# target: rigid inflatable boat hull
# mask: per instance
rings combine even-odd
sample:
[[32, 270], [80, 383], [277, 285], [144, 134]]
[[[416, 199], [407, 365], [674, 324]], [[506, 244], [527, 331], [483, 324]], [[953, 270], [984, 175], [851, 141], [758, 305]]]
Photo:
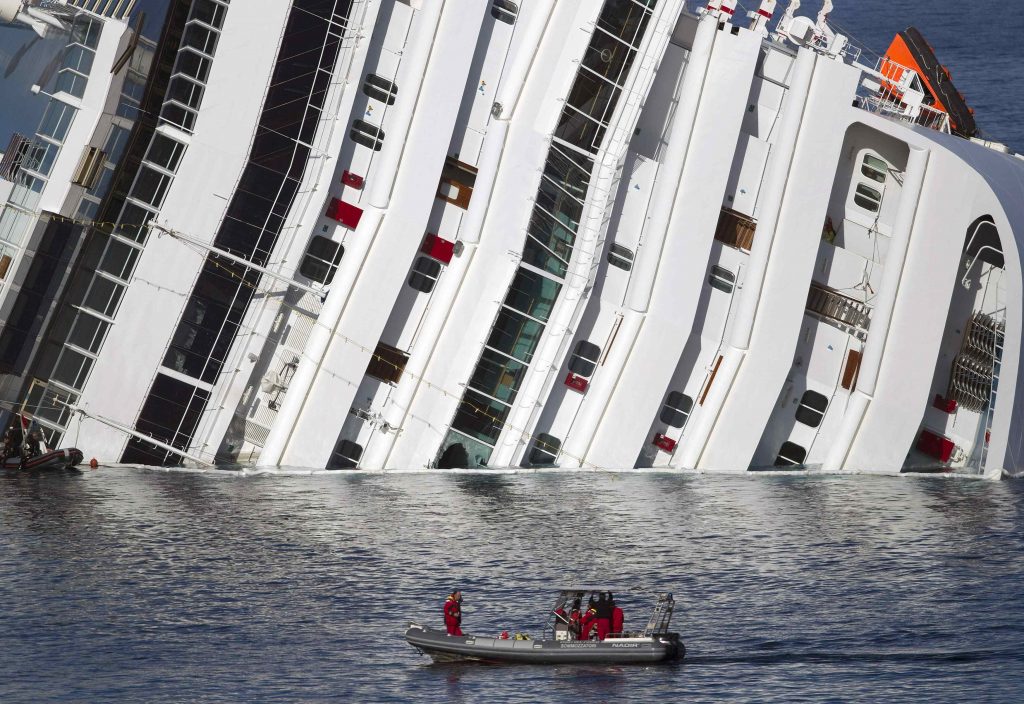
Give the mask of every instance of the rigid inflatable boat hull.
[[10, 457], [3, 461], [2, 467], [7, 470], [40, 471], [70, 469], [81, 463], [83, 459], [83, 453], [75, 447], [50, 451], [23, 461], [18, 457]]
[[461, 636], [448, 636], [445, 632], [413, 624], [406, 632], [406, 640], [417, 649], [428, 655], [436, 662], [476, 661], [481, 662], [538, 664], [648, 664], [680, 659], [685, 656], [685, 649], [675, 633], [643, 638], [609, 638], [604, 641], [544, 640], [527, 640], [499, 639], [469, 635]]

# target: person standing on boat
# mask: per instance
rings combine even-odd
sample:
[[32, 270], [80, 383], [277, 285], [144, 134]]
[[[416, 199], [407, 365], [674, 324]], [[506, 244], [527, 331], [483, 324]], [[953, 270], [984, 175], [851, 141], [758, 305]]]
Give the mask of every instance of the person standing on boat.
[[597, 613], [596, 608], [592, 601], [587, 610], [581, 619], [581, 626], [579, 640], [589, 640], [592, 632], [596, 626], [597, 620]]
[[608, 595], [601, 593], [595, 607], [595, 623], [598, 640], [603, 641], [611, 630], [612, 602]]
[[448, 635], [453, 636], [462, 636], [461, 625], [461, 610], [462, 596], [460, 590], [454, 590], [447, 598], [444, 605], [444, 620]]
[[624, 611], [614, 602], [613, 595], [609, 594], [609, 601], [612, 607], [611, 624], [611, 633], [618, 635], [623, 634], [624, 620]]
[[577, 598], [573, 601], [569, 616], [569, 631], [571, 639], [576, 640], [580, 639], [582, 614], [581, 609], [581, 600]]

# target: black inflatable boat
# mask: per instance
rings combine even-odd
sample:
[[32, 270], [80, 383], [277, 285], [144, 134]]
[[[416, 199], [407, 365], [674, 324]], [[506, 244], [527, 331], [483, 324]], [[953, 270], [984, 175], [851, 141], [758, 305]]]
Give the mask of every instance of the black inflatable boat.
[[76, 448], [66, 448], [45, 452], [36, 456], [23, 459], [19, 457], [10, 457], [4, 460], [2, 464], [3, 469], [8, 470], [35, 471], [64, 470], [74, 468], [82, 462], [83, 458], [82, 452]]

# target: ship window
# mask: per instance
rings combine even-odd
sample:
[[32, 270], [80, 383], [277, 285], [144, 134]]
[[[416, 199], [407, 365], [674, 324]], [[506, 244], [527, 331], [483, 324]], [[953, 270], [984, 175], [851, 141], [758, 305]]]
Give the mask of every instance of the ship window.
[[192, 13], [191, 18], [196, 19], [209, 25], [218, 28], [222, 25], [225, 7], [214, 0], [194, 0], [192, 7]]
[[135, 183], [132, 188], [130, 195], [143, 202], [157, 208], [161, 206], [171, 180], [170, 176], [149, 168], [141, 167], [138, 172]]
[[201, 82], [205, 82], [209, 73], [210, 63], [210, 59], [186, 47], [179, 52], [175, 68], [175, 74], [184, 74]]
[[782, 445], [773, 466], [780, 467], [794, 466], [803, 464], [807, 453], [806, 449], [790, 441], [786, 441]]
[[363, 452], [362, 446], [350, 440], [344, 439], [338, 443], [327, 467], [329, 469], [347, 469], [356, 468]]
[[219, 34], [217, 31], [208, 28], [194, 22], [191, 22], [186, 26], [182, 41], [183, 45], [192, 47], [205, 54], [213, 56]]
[[819, 426], [822, 421], [829, 402], [827, 397], [817, 392], [808, 390], [803, 395], [796, 413], [796, 420], [801, 423], [815, 428]]
[[490, 349], [485, 348], [468, 386], [497, 399], [509, 403], [513, 401], [524, 378], [527, 370], [527, 366], [505, 355]]
[[201, 102], [203, 93], [203, 84], [192, 79], [182, 75], [178, 75], [171, 79], [169, 83], [166, 95], [166, 99], [171, 100], [194, 109], [198, 108]]
[[429, 257], [421, 256], [415, 262], [408, 281], [409, 286], [423, 293], [430, 293], [433, 289], [440, 274], [441, 270], [441, 264], [437, 261]]
[[160, 114], [163, 119], [172, 124], [176, 125], [189, 132], [193, 129], [197, 116], [194, 111], [176, 103], [166, 103], [162, 108]]
[[734, 273], [718, 265], [713, 265], [709, 273], [708, 282], [711, 287], [726, 293], [730, 293], [734, 290], [735, 278]]
[[112, 125], [103, 148], [107, 155], [108, 161], [116, 163], [121, 159], [131, 130], [116, 125]]
[[342, 245], [326, 237], [317, 235], [312, 238], [300, 267], [300, 273], [305, 277], [323, 284], [330, 284], [344, 253]]
[[95, 354], [99, 352], [104, 337], [111, 324], [83, 311], [79, 311], [76, 317], [71, 331], [68, 337], [68, 343], [89, 351]]
[[357, 143], [376, 151], [381, 149], [385, 135], [384, 131], [378, 127], [362, 120], [357, 119], [353, 123], [350, 133], [350, 138]]
[[524, 268], [519, 267], [503, 304], [541, 321], [547, 321], [561, 288], [561, 284], [556, 281]]
[[[545, 271], [561, 278], [566, 275], [568, 267], [567, 262], [555, 254], [531, 234], [529, 234], [526, 241], [523, 252], [523, 261]], [[571, 249], [566, 255], [571, 256]]]
[[147, 230], [148, 222], [153, 218], [154, 214], [150, 211], [130, 202], [126, 202], [119, 218], [119, 225], [116, 231], [120, 235], [136, 241], [142, 241], [145, 237]]
[[409, 358], [408, 354], [396, 348], [381, 342], [376, 347], [365, 374], [385, 382], [398, 384]]
[[89, 290], [83, 303], [83, 307], [90, 309], [108, 317], [113, 317], [124, 291], [124, 287], [102, 276], [94, 276]]
[[42, 135], [49, 137], [58, 142], [63, 142], [76, 111], [73, 107], [57, 100], [51, 100], [43, 116], [38, 132]]
[[152, 140], [147, 151], [146, 160], [169, 171], [174, 172], [178, 167], [185, 145], [158, 133], [154, 133]]
[[569, 370], [577, 375], [588, 378], [594, 374], [601, 351], [600, 347], [586, 340], [580, 340], [577, 344], [569, 363]]
[[451, 425], [452, 429], [485, 443], [493, 445], [497, 440], [510, 410], [508, 405], [484, 396], [471, 390], [467, 390]]
[[453, 157], [448, 156], [444, 165], [436, 196], [448, 203], [467, 209], [471, 199], [478, 169], [468, 164], [464, 163]]
[[558, 438], [546, 433], [539, 433], [535, 439], [534, 445], [529, 456], [529, 464], [534, 465], [553, 465], [555, 462], [561, 447], [561, 440]]
[[98, 269], [108, 273], [117, 278], [127, 280], [134, 269], [140, 250], [117, 239], [109, 238], [107, 245]]
[[364, 94], [370, 97], [390, 105], [394, 104], [397, 96], [397, 87], [395, 83], [378, 75], [372, 73], [367, 75], [362, 88]]
[[61, 351], [59, 359], [50, 378], [75, 389], [80, 389], [93, 364], [93, 359], [65, 346]]
[[632, 250], [621, 245], [613, 243], [610, 248], [607, 257], [608, 263], [625, 271], [630, 271], [633, 263], [634, 255]]
[[498, 20], [510, 24], [514, 24], [518, 12], [518, 8], [517, 4], [508, 0], [493, 0], [491, 10], [491, 15]]
[[882, 196], [879, 191], [864, 184], [858, 184], [855, 191], [854, 202], [860, 207], [870, 212], [875, 213], [879, 212]]
[[487, 342], [487, 346], [502, 352], [516, 359], [529, 364], [543, 332], [542, 324], [506, 307], [502, 307]]
[[682, 428], [685, 424], [694, 404], [694, 399], [678, 391], [674, 391], [669, 393], [660, 415], [661, 422], [671, 427], [678, 428]]
[[884, 184], [886, 180], [888, 171], [888, 164], [883, 160], [870, 154], [866, 154], [863, 160], [861, 170], [862, 174], [873, 181]]

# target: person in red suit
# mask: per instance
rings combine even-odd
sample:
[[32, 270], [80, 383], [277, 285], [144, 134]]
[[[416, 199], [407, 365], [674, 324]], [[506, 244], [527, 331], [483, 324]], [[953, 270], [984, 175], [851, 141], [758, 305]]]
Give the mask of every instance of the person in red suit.
[[581, 632], [581, 625], [583, 614], [581, 611], [581, 601], [578, 597], [573, 602], [569, 615], [569, 627], [570, 637], [575, 640], [579, 640]]
[[603, 641], [611, 630], [612, 603], [609, 597], [605, 593], [601, 593], [595, 606], [596, 614], [596, 629], [598, 640]]
[[610, 595], [610, 600], [612, 605], [611, 628], [611, 633], [619, 635], [623, 634], [624, 620], [624, 612], [614, 601]]
[[589, 640], [592, 630], [597, 626], [597, 613], [595, 607], [591, 605], [581, 618], [581, 626], [579, 640]]
[[461, 591], [457, 590], [451, 593], [447, 598], [444, 604], [444, 620], [448, 635], [453, 636], [462, 636], [461, 625], [461, 608], [462, 598]]

